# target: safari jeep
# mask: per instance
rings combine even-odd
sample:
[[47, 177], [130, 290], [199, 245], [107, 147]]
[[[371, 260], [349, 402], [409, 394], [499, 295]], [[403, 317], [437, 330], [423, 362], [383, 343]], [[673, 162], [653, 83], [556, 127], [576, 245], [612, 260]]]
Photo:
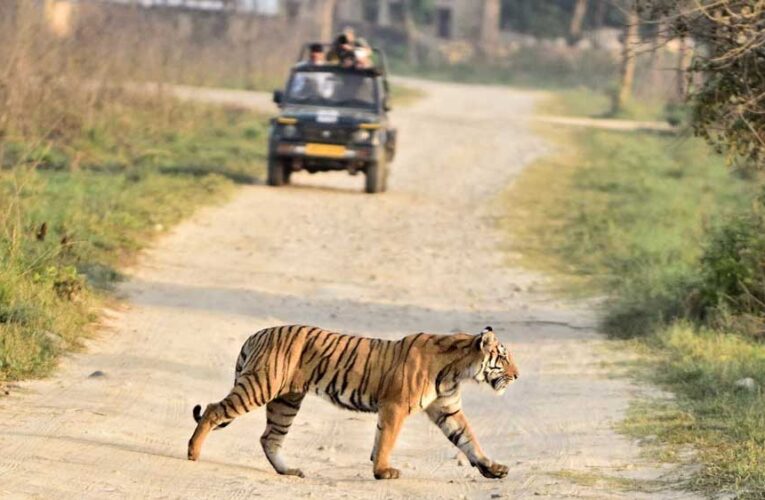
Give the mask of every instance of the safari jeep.
[[389, 109], [387, 88], [384, 73], [375, 68], [366, 69], [348, 68], [330, 64], [316, 65], [298, 63], [291, 71], [285, 90], [275, 90], [273, 98], [281, 113], [270, 122], [268, 163], [268, 185], [275, 186], [288, 185], [292, 173], [303, 170], [312, 173], [339, 170], [346, 170], [352, 175], [362, 172], [366, 175], [365, 192], [370, 193], [385, 192], [389, 163], [395, 155], [395, 130], [390, 127], [387, 115]]

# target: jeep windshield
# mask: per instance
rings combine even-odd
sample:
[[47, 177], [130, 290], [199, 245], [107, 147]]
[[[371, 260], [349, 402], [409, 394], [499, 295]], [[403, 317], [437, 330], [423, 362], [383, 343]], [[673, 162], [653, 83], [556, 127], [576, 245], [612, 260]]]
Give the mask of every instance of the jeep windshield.
[[297, 71], [293, 73], [288, 86], [285, 102], [289, 104], [375, 109], [377, 101], [377, 90], [374, 78], [370, 75], [325, 71]]

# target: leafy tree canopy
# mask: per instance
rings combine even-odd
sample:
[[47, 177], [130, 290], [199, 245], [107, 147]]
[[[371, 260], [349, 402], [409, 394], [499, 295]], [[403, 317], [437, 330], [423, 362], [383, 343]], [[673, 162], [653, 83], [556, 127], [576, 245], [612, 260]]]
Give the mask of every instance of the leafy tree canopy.
[[699, 75], [698, 84], [691, 87], [689, 99], [692, 109], [694, 131], [732, 159], [740, 159], [760, 169], [765, 168], [765, 0], [638, 0], [645, 17], [667, 21], [671, 36], [688, 37], [696, 42], [696, 52], [690, 69], [691, 75]]

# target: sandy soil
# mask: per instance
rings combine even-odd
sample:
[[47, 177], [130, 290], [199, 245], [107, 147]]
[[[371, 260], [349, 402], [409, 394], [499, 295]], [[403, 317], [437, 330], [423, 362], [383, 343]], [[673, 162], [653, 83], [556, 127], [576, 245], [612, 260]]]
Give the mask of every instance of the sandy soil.
[[[595, 331], [593, 313], [582, 305], [568, 304], [544, 295], [544, 278], [506, 266], [508, 236], [496, 228], [496, 197], [526, 165], [549, 148], [528, 126], [535, 95], [501, 88], [409, 82], [424, 87], [429, 97], [393, 114], [400, 130], [400, 153], [393, 165], [389, 194], [362, 195], [363, 175], [295, 175], [293, 188], [242, 187], [228, 204], [203, 210], [162, 238], [141, 259], [122, 288], [127, 300], [123, 310], [107, 312], [107, 328], [85, 353], [68, 358], [53, 379], [26, 383], [0, 402], [0, 497], [133, 498], [240, 498], [244, 497], [391, 498], [420, 496], [429, 498], [618, 497], [680, 497], [679, 492], [641, 493], [618, 490], [608, 481], [588, 486], [564, 479], [559, 472], [571, 469], [610, 476], [655, 478], [672, 471], [645, 463], [636, 444], [611, 429], [640, 388], [610, 372], [615, 357]], [[374, 481], [368, 459], [375, 429], [375, 416], [345, 412], [308, 397], [285, 443], [285, 459], [306, 473], [306, 479], [277, 477], [262, 454], [258, 439], [265, 425], [264, 412], [253, 412], [207, 439], [200, 463], [186, 461], [186, 443], [193, 429], [192, 405], [220, 399], [230, 388], [235, 359], [243, 339], [260, 328], [285, 323], [301, 323], [389, 338], [420, 331], [447, 333], [458, 329], [477, 332], [488, 323], [512, 346], [522, 377], [502, 398], [478, 387], [465, 388], [464, 407], [488, 455], [512, 468], [503, 481], [484, 480], [473, 468], [458, 465], [453, 447], [423, 415], [413, 416], [406, 424], [392, 459], [404, 477], [395, 481]]]

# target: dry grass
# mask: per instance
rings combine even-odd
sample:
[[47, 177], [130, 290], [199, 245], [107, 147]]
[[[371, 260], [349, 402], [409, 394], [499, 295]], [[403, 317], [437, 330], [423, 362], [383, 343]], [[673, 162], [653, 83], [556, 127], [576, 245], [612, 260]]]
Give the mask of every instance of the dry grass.
[[106, 19], [86, 26], [70, 38], [61, 40], [46, 31], [38, 2], [19, 1], [0, 2], [0, 381], [48, 374], [60, 353], [78, 347], [96, 317], [104, 294], [119, 277], [119, 266], [153, 237], [200, 205], [221, 198], [233, 182], [253, 182], [261, 177], [267, 127], [264, 118], [243, 111], [182, 104], [160, 93], [139, 96], [122, 90], [121, 83], [147, 77], [145, 71], [162, 58], [149, 50], [138, 58], [146, 33], [114, 28], [118, 20]]

